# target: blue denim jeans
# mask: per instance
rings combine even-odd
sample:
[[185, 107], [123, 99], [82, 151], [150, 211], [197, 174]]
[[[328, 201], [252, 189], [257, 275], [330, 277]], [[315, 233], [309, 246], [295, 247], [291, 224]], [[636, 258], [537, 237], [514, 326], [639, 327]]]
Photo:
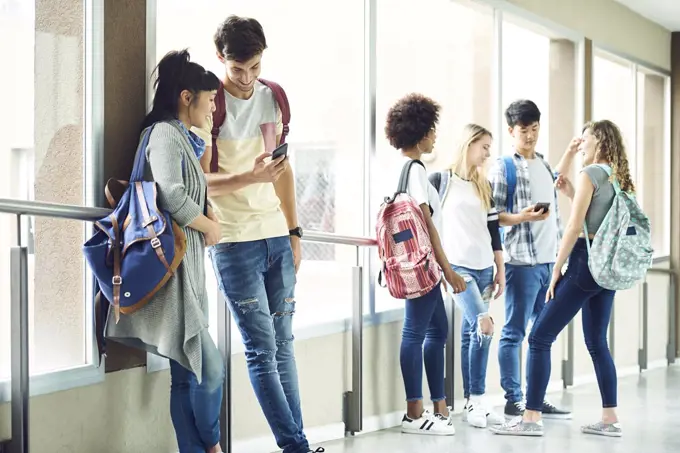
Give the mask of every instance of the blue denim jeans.
[[464, 397], [468, 398], [472, 395], [479, 396], [485, 394], [485, 382], [491, 336], [482, 334], [479, 328], [479, 319], [488, 314], [489, 301], [482, 298], [482, 294], [486, 288], [493, 284], [493, 267], [481, 270], [476, 270], [452, 265], [453, 270], [466, 280], [466, 290], [458, 294], [453, 294], [453, 298], [457, 306], [463, 311], [461, 342], [461, 363], [464, 393]]
[[295, 309], [294, 293], [296, 278], [290, 239], [286, 236], [255, 241], [235, 243], [220, 243], [213, 247], [210, 252], [219, 287], [226, 299], [230, 310], [242, 336], [249, 375], [254, 391], [279, 447], [286, 453], [300, 453], [309, 451], [309, 445], [304, 433], [300, 402], [298, 378], [293, 345], [292, 320]]
[[604, 289], [595, 282], [589, 270], [585, 239], [579, 238], [569, 259], [568, 269], [556, 287], [554, 299], [548, 302], [535, 324], [529, 337], [529, 347], [527, 382], [527, 409], [540, 411], [551, 373], [551, 347], [558, 335], [582, 308], [582, 319], [585, 342], [592, 359], [604, 408], [617, 407], [617, 372], [607, 344], [608, 327], [615, 295], [615, 291]]
[[407, 401], [413, 401], [422, 400], [422, 381], [423, 359], [432, 402], [437, 402], [445, 399], [444, 373], [444, 349], [448, 332], [448, 321], [440, 285], [436, 285], [428, 294], [415, 299], [405, 300], [405, 315], [400, 352], [400, 363]]
[[194, 373], [186, 369], [177, 362], [170, 359], [171, 386], [170, 411], [180, 453], [203, 453], [217, 444], [220, 439], [220, 427], [219, 418], [223, 396], [224, 366], [223, 359], [206, 328], [201, 333], [203, 361], [202, 370], [202, 382], [199, 384]]
[[505, 321], [499, 343], [499, 360], [501, 379], [501, 385], [505, 392], [505, 399], [510, 402], [518, 402], [522, 400], [522, 393], [520, 381], [520, 354], [521, 346], [526, 334], [526, 329], [530, 320], [534, 322], [545, 306], [545, 298], [552, 274], [553, 264], [541, 264], [533, 266], [526, 266], [506, 264]]

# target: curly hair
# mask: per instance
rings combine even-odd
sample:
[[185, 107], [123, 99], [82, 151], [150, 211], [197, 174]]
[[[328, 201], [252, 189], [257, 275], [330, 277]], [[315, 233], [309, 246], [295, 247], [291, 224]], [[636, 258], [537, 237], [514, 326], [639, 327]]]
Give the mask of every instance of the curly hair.
[[616, 178], [620, 186], [621, 190], [628, 192], [635, 192], [635, 187], [631, 177], [628, 160], [621, 132], [617, 125], [609, 120], [588, 122], [583, 128], [583, 132], [589, 130], [595, 137], [598, 141], [598, 158], [608, 162], [612, 168], [612, 176]]
[[433, 100], [421, 94], [413, 93], [398, 100], [388, 111], [385, 128], [385, 134], [390, 143], [394, 148], [402, 150], [412, 148], [418, 145], [437, 124], [439, 120], [439, 114], [440, 106]]

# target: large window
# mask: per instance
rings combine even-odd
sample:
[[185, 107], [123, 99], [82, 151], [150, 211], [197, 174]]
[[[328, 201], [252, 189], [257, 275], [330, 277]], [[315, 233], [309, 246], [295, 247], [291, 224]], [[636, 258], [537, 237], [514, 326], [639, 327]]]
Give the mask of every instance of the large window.
[[538, 151], [547, 154], [550, 125], [549, 79], [550, 63], [550, 39], [538, 33], [531, 28], [525, 28], [523, 22], [505, 13], [502, 25], [502, 110], [502, 127], [500, 139], [501, 146], [499, 150], [501, 154], [509, 154], [513, 153], [511, 138], [507, 131], [507, 123], [504, 116], [505, 109], [514, 101], [521, 99], [527, 99], [533, 101], [542, 113], [540, 134], [537, 146]]
[[[434, 154], [427, 157], [428, 171], [439, 170], [451, 165], [459, 134], [467, 123], [476, 122], [487, 127], [493, 127], [493, 23], [492, 9], [466, 2], [453, 2], [449, 0], [425, 0], [415, 8], [410, 0], [378, 0], [377, 5], [377, 89], [376, 97], [377, 152], [372, 179], [374, 213], [378, 209], [380, 200], [393, 193], [396, 188], [402, 160], [399, 152], [390, 146], [383, 133], [387, 111], [396, 100], [410, 92], [419, 92], [437, 101], [442, 106]], [[392, 299], [386, 289], [376, 288], [376, 312], [403, 307], [403, 302]]]
[[598, 51], [594, 57], [593, 68], [593, 120], [607, 119], [616, 123], [621, 130], [628, 155], [631, 173], [635, 179], [637, 165], [636, 161], [635, 122], [636, 115], [635, 108], [635, 81], [631, 63]]
[[557, 35], [550, 30], [510, 14], [504, 14], [502, 25], [502, 66], [501, 79], [502, 107], [501, 154], [509, 154], [513, 152], [511, 138], [507, 131], [507, 123], [504, 117], [504, 113], [509, 104], [520, 99], [526, 99], [534, 101], [541, 112], [541, 126], [536, 150], [541, 153], [554, 165], [558, 162], [574, 133], [576, 113], [576, 51], [577, 47], [574, 42]]
[[[216, 57], [213, 36], [219, 24], [230, 14], [254, 17], [263, 25], [269, 48], [264, 52], [262, 76], [280, 83], [290, 99], [292, 116], [288, 138], [291, 160], [295, 173], [299, 223], [304, 229], [354, 235], [363, 234], [364, 166], [364, 101], [364, 42], [363, 1], [336, 2], [259, 0], [196, 1], [165, 0], [157, 2], [156, 56], [158, 61], [168, 50], [189, 48], [193, 59], [223, 78], [224, 68]], [[295, 328], [346, 318], [351, 314], [351, 266], [356, 264], [356, 252], [353, 247], [305, 243], [303, 247], [303, 263], [299, 272], [296, 293], [297, 304]], [[207, 259], [206, 269], [210, 294], [218, 294], [211, 264]], [[332, 17], [333, 21], [309, 19], [315, 17]], [[211, 303], [214, 321], [217, 301]]]
[[641, 204], [651, 221], [653, 246], [657, 257], [670, 254], [670, 214], [671, 210], [670, 183], [670, 149], [668, 123], [668, 90], [669, 78], [647, 70], [638, 66], [637, 77], [637, 168], [636, 181]]
[[[46, 201], [80, 205], [86, 204], [88, 183], [85, 176], [90, 154], [84, 154], [84, 1], [68, 0], [60, 2], [44, 2], [24, 0], [0, 0], [0, 53], [5, 64], [0, 72], [0, 86], [5, 88], [6, 105], [0, 112], [0, 197]], [[81, 222], [29, 218], [24, 220], [22, 243], [29, 248], [29, 293], [31, 373], [37, 374], [84, 365], [90, 362], [87, 310], [85, 292], [84, 264], [80, 247], [84, 240], [84, 226]], [[16, 219], [12, 216], [0, 215], [0, 360], [0, 381], [9, 377], [10, 313], [10, 247], [16, 244]]]
[[621, 129], [627, 152], [631, 174], [636, 185], [638, 200], [651, 221], [653, 246], [655, 251], [655, 256], [667, 256], [670, 252], [670, 149], [668, 123], [668, 90], [669, 78], [628, 61], [603, 52], [598, 52], [594, 58], [593, 95], [593, 120], [609, 119], [616, 123]]

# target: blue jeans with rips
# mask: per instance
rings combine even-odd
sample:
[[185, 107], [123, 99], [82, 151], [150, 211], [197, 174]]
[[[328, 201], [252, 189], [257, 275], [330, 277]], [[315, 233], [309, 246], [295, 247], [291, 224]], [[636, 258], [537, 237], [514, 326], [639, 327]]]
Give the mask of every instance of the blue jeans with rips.
[[295, 291], [296, 277], [293, 257], [289, 236], [234, 243], [220, 243], [213, 247], [210, 252], [219, 287], [226, 299], [231, 313], [242, 336], [249, 375], [256, 396], [279, 447], [286, 453], [306, 453], [310, 451], [303, 427], [297, 370], [293, 345], [292, 320], [295, 309]]
[[458, 294], [453, 294], [453, 299], [463, 313], [461, 341], [461, 363], [464, 393], [464, 397], [469, 399], [470, 395], [482, 396], [485, 392], [485, 384], [490, 342], [493, 336], [482, 334], [479, 325], [480, 318], [488, 315], [489, 301], [483, 299], [482, 295], [486, 288], [490, 287], [493, 283], [494, 270], [493, 266], [482, 270], [478, 270], [452, 265], [453, 270], [466, 280], [466, 290]]

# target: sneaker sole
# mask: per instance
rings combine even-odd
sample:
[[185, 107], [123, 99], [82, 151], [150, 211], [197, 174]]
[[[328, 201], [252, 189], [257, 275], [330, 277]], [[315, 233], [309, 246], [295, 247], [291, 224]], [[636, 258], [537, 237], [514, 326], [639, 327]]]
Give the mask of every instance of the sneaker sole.
[[607, 437], [622, 437], [622, 433], [620, 432], [610, 432], [600, 431], [588, 429], [583, 429], [582, 427], [581, 432], [585, 434], [596, 435]]
[[566, 420], [570, 420], [573, 418], [571, 413], [567, 414], [557, 414], [543, 413], [541, 417], [545, 419]]
[[475, 424], [468, 420], [468, 425], [475, 428], [480, 429], [486, 429], [488, 425], [486, 424], [485, 424], [482, 426]]
[[498, 430], [494, 428], [490, 428], [489, 431], [497, 435], [513, 436], [522, 437], [543, 437], [543, 432], [531, 431], [520, 431], [510, 432], [506, 431]]
[[420, 434], [426, 436], [452, 436], [456, 434], [456, 430], [448, 431], [427, 431], [423, 429], [415, 428], [406, 428], [402, 427], [400, 431], [404, 434]]
[[422, 435], [439, 436], [451, 436], [455, 435], [455, 431], [451, 432], [442, 432], [428, 431], [420, 429], [414, 429], [402, 428], [401, 431], [404, 434]]

